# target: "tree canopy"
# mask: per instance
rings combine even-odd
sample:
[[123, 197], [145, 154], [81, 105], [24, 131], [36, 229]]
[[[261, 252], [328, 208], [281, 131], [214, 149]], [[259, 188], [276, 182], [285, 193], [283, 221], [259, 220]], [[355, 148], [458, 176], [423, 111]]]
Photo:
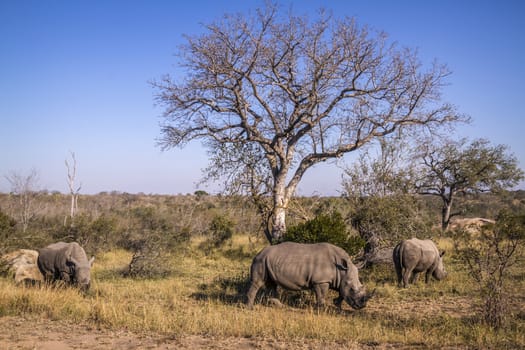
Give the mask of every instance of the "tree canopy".
[[[280, 240], [286, 229], [285, 218], [288, 204], [305, 172], [316, 163], [336, 158], [401, 129], [423, 126], [428, 130], [463, 119], [450, 104], [441, 101], [441, 90], [449, 73], [445, 66], [435, 63], [427, 67], [421, 63], [415, 51], [389, 43], [386, 35], [359, 26], [354, 18], [337, 18], [322, 9], [315, 19], [280, 12], [276, 5], [268, 4], [251, 15], [226, 15], [220, 20], [205, 26], [202, 34], [187, 37], [187, 43], [180, 48], [178, 55], [184, 74], [173, 76], [167, 75], [155, 84], [158, 101], [166, 107], [161, 130], [161, 145], [164, 149], [184, 146], [187, 142], [198, 139], [204, 141], [214, 155], [217, 150], [229, 150], [230, 160], [240, 159], [238, 151], [247, 150], [257, 155], [257, 177], [261, 172], [271, 179], [268, 191], [272, 197], [269, 240]], [[230, 175], [253, 166], [253, 161], [222, 169], [232, 171]]]
[[438, 196], [443, 200], [442, 217], [442, 229], [446, 230], [452, 217], [459, 214], [451, 211], [455, 197], [459, 194], [478, 192], [495, 192], [512, 187], [525, 177], [523, 171], [519, 168], [517, 159], [512, 153], [508, 152], [508, 147], [504, 145], [491, 145], [487, 139], [476, 139], [470, 142], [466, 138], [458, 141], [446, 140], [440, 143], [424, 143], [420, 148], [422, 164], [419, 172], [420, 176], [416, 183], [417, 193]]

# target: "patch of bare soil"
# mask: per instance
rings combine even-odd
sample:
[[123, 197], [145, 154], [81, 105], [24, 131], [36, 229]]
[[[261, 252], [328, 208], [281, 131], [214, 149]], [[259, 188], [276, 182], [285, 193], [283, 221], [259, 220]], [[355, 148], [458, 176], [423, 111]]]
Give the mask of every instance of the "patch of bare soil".
[[55, 350], [88, 349], [110, 350], [155, 349], [163, 350], [174, 349], [239, 349], [243, 350], [256, 349], [329, 349], [333, 348], [342, 349], [393, 349], [393, 346], [373, 344], [368, 345], [353, 343], [322, 342], [313, 340], [297, 341], [283, 341], [271, 339], [239, 338], [231, 337], [220, 338], [195, 335], [176, 337], [170, 337], [159, 335], [140, 335], [125, 331], [113, 331], [93, 328], [88, 325], [76, 324], [69, 324], [62, 321], [45, 320], [19, 317], [4, 316], [0, 318], [0, 350]]

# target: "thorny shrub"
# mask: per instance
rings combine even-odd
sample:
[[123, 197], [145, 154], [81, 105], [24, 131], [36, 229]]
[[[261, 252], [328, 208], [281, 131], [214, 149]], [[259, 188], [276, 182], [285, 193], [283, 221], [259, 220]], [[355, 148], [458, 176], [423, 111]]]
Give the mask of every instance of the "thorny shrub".
[[311, 243], [326, 242], [331, 243], [344, 249], [351, 255], [355, 254], [364, 246], [364, 241], [359, 237], [350, 235], [342, 216], [339, 212], [335, 211], [330, 214], [322, 214], [318, 215], [312, 219], [288, 228], [285, 238], [286, 241], [291, 241], [301, 243]]
[[495, 224], [482, 227], [479, 233], [464, 230], [453, 233], [457, 255], [460, 260], [465, 263], [472, 278], [476, 281], [480, 293], [484, 301], [483, 310], [483, 317], [486, 323], [496, 329], [501, 328], [505, 323], [510, 310], [507, 308], [509, 296], [506, 289], [506, 283], [509, 277], [509, 268], [515, 264], [522, 255], [525, 241], [525, 214], [513, 214], [504, 210], [499, 213]]

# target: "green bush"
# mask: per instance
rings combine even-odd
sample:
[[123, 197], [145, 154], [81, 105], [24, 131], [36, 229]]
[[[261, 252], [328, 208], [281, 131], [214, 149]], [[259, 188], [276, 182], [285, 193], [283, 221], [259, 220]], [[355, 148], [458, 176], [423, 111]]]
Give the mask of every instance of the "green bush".
[[315, 218], [288, 228], [286, 233], [285, 240], [300, 243], [314, 243], [327, 242], [333, 244], [342, 248], [351, 255], [355, 255], [364, 245], [365, 242], [359, 237], [350, 235], [341, 214], [336, 211], [329, 215], [325, 214], [317, 215]]
[[113, 247], [117, 230], [117, 224], [116, 219], [105, 215], [100, 216], [94, 219], [89, 215], [81, 214], [74, 217], [72, 221], [66, 222], [66, 225], [60, 224], [56, 225], [52, 237], [54, 241], [64, 241], [68, 242], [73, 241], [78, 242], [84, 249], [92, 254], [103, 251], [107, 251]]
[[173, 230], [173, 225], [170, 224], [167, 219], [159, 214], [159, 209], [152, 206], [142, 206], [131, 209], [131, 216], [133, 220], [133, 225], [135, 228], [151, 230], [152, 231], [168, 231]]
[[395, 246], [400, 240], [415, 237], [422, 238], [432, 236], [431, 228], [432, 224], [431, 218], [426, 215], [421, 208], [415, 197], [402, 195], [396, 195], [384, 197], [369, 197], [357, 199], [354, 206], [354, 210], [350, 215], [352, 225], [362, 238], [368, 241], [372, 237], [381, 241], [388, 246]]
[[231, 238], [234, 232], [233, 227], [234, 225], [232, 221], [226, 217], [221, 215], [215, 215], [212, 220], [209, 227], [209, 235], [208, 239], [201, 244], [200, 247], [207, 255], [212, 252], [214, 248], [218, 248], [225, 245], [227, 242], [231, 242]]
[[212, 220], [210, 224], [210, 229], [211, 237], [213, 244], [217, 247], [224, 245], [228, 240], [230, 240], [233, 234], [233, 225], [232, 221], [225, 217], [220, 215], [216, 215]]
[[178, 232], [173, 224], [168, 219], [166, 215], [162, 215], [159, 209], [152, 206], [142, 206], [131, 209], [129, 213], [129, 218], [125, 226], [125, 230], [118, 240], [117, 245], [122, 248], [133, 251], [137, 251], [137, 245], [142, 247], [144, 241], [161, 239], [163, 245], [171, 249], [177, 247], [180, 243], [188, 240], [190, 235], [184, 227]]

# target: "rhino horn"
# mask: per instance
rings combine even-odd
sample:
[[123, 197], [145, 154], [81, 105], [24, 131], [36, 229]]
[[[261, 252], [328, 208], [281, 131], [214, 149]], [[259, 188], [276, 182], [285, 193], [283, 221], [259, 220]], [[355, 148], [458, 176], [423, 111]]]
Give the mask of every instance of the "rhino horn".
[[95, 258], [96, 257], [92, 256], [88, 263], [90, 267], [93, 265]]

